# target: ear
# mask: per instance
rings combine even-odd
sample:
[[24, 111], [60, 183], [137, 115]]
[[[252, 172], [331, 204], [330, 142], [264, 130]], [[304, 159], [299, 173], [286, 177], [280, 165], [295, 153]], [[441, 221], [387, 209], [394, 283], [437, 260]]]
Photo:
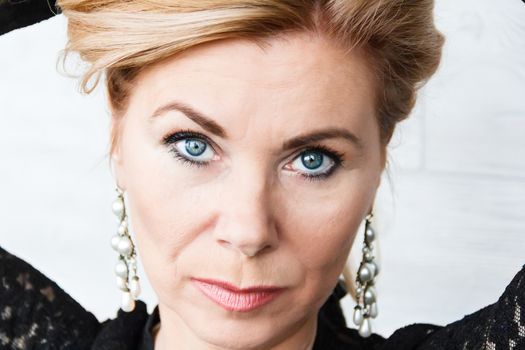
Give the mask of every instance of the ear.
[[388, 170], [387, 167], [389, 166], [388, 161], [388, 155], [387, 151], [386, 146], [385, 146], [381, 148], [380, 163], [380, 167], [381, 165], [379, 176], [377, 177], [376, 184], [376, 192], [381, 184], [382, 178], [384, 173]]
[[[121, 138], [120, 136], [122, 132], [121, 128], [122, 126], [122, 118], [115, 115], [113, 111], [111, 112], [110, 137], [110, 170], [113, 176], [116, 186], [120, 188], [122, 191], [126, 191], [124, 164], [121, 143]], [[108, 100], [108, 105], [111, 111], [111, 106]]]
[[388, 151], [386, 146], [381, 146], [380, 160], [381, 164], [382, 172], [385, 170], [388, 165]]
[[373, 213], [374, 209], [374, 205], [377, 197], [377, 192], [379, 187], [381, 183], [381, 176], [382, 175], [378, 176], [377, 183], [375, 189], [373, 198], [368, 209], [367, 214]]
[[374, 211], [374, 207], [375, 197], [371, 204], [367, 212], [367, 215], [373, 213]]

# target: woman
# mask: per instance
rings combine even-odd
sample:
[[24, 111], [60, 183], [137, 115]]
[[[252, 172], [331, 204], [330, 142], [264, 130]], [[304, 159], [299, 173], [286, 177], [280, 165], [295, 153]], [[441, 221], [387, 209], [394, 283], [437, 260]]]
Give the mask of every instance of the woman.
[[[98, 74], [104, 72], [112, 118], [110, 154], [118, 193], [113, 209], [120, 223], [111, 243], [117, 253], [116, 278], [123, 295], [122, 308], [115, 319], [99, 322], [44, 275], [12, 254], [2, 250], [2, 323], [0, 339], [7, 348], [136, 349], [438, 349], [519, 348], [525, 346], [519, 311], [523, 301], [524, 270], [520, 271], [498, 302], [446, 327], [419, 323], [400, 329], [387, 339], [371, 333], [370, 322], [377, 314], [377, 297], [373, 285], [380, 268], [374, 257], [373, 202], [386, 161], [386, 148], [397, 122], [407, 117], [414, 103], [416, 89], [436, 71], [443, 39], [433, 26], [431, 1], [396, 2], [368, 1], [92, 1], [64, 0], [57, 3], [69, 21], [69, 51], [78, 52], [91, 66], [82, 79], [82, 88], [89, 93], [98, 85]], [[145, 304], [139, 300], [140, 284], [136, 271], [137, 251], [160, 302], [151, 315], [147, 314]], [[359, 226], [365, 221], [364, 257], [354, 282], [343, 270]], [[358, 303], [353, 320], [358, 329], [347, 328], [338, 301], [348, 289]]]

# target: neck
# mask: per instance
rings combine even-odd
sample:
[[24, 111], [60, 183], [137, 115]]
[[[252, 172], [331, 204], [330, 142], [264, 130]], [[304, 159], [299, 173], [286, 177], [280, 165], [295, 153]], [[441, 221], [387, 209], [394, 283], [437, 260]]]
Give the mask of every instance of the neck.
[[[159, 312], [162, 323], [159, 322], [153, 329], [152, 333], [155, 350], [182, 350], [186, 349], [199, 350], [231, 350], [239, 348], [237, 347], [223, 347], [211, 344], [198, 337], [183, 321], [174, 311], [168, 309], [167, 312], [163, 312], [163, 308], [159, 305]], [[247, 347], [243, 346], [242, 350], [312, 350], [315, 339], [317, 327], [317, 314], [299, 325], [293, 330], [281, 341], [273, 345], [268, 345], [262, 344], [257, 346]]]

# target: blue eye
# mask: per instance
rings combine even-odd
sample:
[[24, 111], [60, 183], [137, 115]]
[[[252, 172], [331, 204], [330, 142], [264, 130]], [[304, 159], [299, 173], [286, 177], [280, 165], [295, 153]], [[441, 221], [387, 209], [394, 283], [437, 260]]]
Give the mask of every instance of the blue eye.
[[324, 158], [323, 154], [319, 153], [313, 153], [311, 152], [304, 155], [301, 158], [301, 163], [310, 169], [314, 169], [316, 168], [323, 163]]
[[[172, 151], [178, 159], [189, 162], [189, 164], [200, 166], [206, 166], [213, 158], [213, 151], [211, 147], [208, 147], [207, 143], [199, 139], [193, 138], [187, 138], [174, 143]], [[199, 157], [204, 154], [208, 154], [208, 157], [201, 157], [206, 159], [204, 160], [197, 160], [192, 157]], [[189, 154], [189, 157], [185, 156], [185, 154]]]
[[[163, 143], [169, 147], [169, 151], [173, 153], [177, 159], [191, 166], [207, 166], [213, 157], [214, 156], [212, 148], [208, 146], [209, 140], [203, 135], [188, 130], [175, 133], [164, 138]], [[194, 159], [194, 157], [199, 157], [206, 153], [208, 157], [201, 157], [205, 159]]]
[[316, 146], [301, 153], [297, 159], [292, 163], [294, 168], [306, 167], [306, 171], [302, 171], [302, 176], [309, 180], [315, 181], [316, 180], [320, 180], [329, 177], [337, 168], [342, 162], [342, 155], [340, 155], [335, 152], [328, 149], [323, 146]]
[[186, 139], [185, 142], [185, 149], [194, 156], [198, 156], [202, 154], [206, 149], [206, 144], [199, 140], [193, 139]]

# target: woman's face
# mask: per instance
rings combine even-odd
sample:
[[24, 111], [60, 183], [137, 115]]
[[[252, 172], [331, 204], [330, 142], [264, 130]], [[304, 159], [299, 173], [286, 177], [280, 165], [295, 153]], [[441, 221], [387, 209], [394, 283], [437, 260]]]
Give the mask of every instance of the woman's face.
[[[119, 143], [113, 155], [118, 185], [127, 192], [127, 207], [141, 262], [158, 297], [162, 324], [160, 334], [169, 332], [181, 348], [201, 349], [213, 345], [217, 348], [240, 349], [268, 348], [289, 342], [296, 336], [298, 344], [312, 339], [318, 311], [332, 291], [344, 266], [359, 225], [372, 206], [384, 164], [374, 106], [374, 84], [365, 59], [357, 50], [347, 57], [327, 40], [302, 33], [285, 35], [287, 40], [272, 39], [270, 48], [263, 49], [252, 42], [234, 39], [205, 44], [150, 67], [139, 76], [121, 125]], [[238, 288], [269, 286], [282, 288], [280, 292], [236, 293], [212, 284], [204, 283], [203, 279], [225, 282]]]

